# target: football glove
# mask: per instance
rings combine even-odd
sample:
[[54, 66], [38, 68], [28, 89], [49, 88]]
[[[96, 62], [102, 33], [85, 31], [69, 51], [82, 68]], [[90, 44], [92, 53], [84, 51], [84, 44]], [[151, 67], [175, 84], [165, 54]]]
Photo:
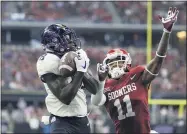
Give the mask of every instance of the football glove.
[[104, 81], [108, 75], [109, 69], [107, 65], [104, 65], [99, 63], [97, 64], [97, 68], [98, 76], [100, 81]]
[[79, 56], [74, 58], [76, 65], [77, 71], [83, 72], [87, 72], [88, 68], [90, 63], [89, 64], [90, 61], [88, 57], [87, 56], [86, 52], [83, 50], [81, 49], [75, 52], [78, 54], [78, 55]]
[[80, 49], [75, 52], [82, 57], [88, 57], [86, 52], [82, 49]]
[[176, 7], [174, 8], [170, 7], [168, 13], [167, 17], [165, 18], [161, 17], [160, 15], [158, 16], [160, 21], [162, 22], [164, 29], [163, 28], [164, 32], [171, 33], [173, 25], [174, 25], [177, 20], [177, 15], [178, 17], [179, 9], [178, 11]]

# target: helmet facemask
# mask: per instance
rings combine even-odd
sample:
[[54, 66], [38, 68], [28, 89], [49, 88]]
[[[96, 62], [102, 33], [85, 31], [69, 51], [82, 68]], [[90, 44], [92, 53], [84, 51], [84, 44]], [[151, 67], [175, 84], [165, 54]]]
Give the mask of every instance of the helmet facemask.
[[59, 24], [54, 24], [45, 28], [43, 33], [42, 34], [42, 39], [41, 43], [43, 44], [44, 50], [48, 51], [53, 52], [61, 56], [65, 54], [66, 52], [71, 51], [75, 51], [81, 47], [81, 42], [79, 38], [78, 39], [74, 30], [67, 27], [63, 25]]
[[125, 67], [123, 67], [125, 64], [124, 65], [125, 61], [123, 60], [116, 60], [114, 61], [113, 61], [107, 64], [109, 68], [109, 73], [111, 77], [112, 78], [116, 79], [120, 78], [124, 73], [125, 75]]
[[109, 76], [113, 79], [118, 79], [129, 71], [129, 67], [131, 66], [131, 59], [129, 55], [128, 53], [128, 55], [124, 55], [116, 56], [116, 58], [113, 57], [113, 58], [106, 60], [106, 64], [109, 68]]
[[66, 51], [77, 51], [75, 50], [80, 49], [81, 45], [81, 42], [79, 38], [77, 38], [76, 34], [73, 29], [67, 28], [66, 28], [65, 33], [63, 29], [63, 33], [60, 33], [58, 34], [63, 36], [60, 36], [62, 43], [65, 44], [66, 48]]

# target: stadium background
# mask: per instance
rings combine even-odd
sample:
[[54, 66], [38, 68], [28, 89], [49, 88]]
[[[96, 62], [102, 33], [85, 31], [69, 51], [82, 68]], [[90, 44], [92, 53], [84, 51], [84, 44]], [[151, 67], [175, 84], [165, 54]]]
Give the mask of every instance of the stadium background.
[[[49, 127], [43, 125], [40, 121], [42, 115], [48, 115], [44, 102], [46, 94], [45, 90], [37, 75], [36, 66], [37, 58], [43, 53], [40, 44], [40, 33], [44, 27], [53, 23], [62, 23], [75, 29], [82, 41], [82, 47], [86, 50], [91, 62], [91, 69], [94, 76], [96, 73], [96, 63], [102, 61], [107, 51], [112, 48], [119, 47], [127, 49], [131, 55], [133, 65], [144, 64], [155, 54], [155, 50], [161, 37], [162, 31], [162, 26], [157, 18], [157, 14], [166, 15], [169, 6], [174, 6], [178, 7], [180, 11], [177, 22], [172, 33], [168, 51], [166, 59], [158, 77], [152, 82], [150, 106], [152, 128], [159, 132], [174, 133], [186, 133], [186, 101], [184, 100], [186, 97], [186, 11], [186, 2], [165, 2], [167, 1], [149, 3], [145, 2], [93, 2], [79, 2], [75, 1], [67, 2], [25, 2], [18, 2], [1, 2], [2, 13], [1, 42], [1, 86], [1, 133], [29, 133], [45, 133], [49, 132]], [[89, 115], [90, 122], [93, 132], [103, 133], [114, 132], [114, 128], [110, 118], [103, 107], [99, 108], [90, 105], [90, 94], [88, 94], [88, 106], [91, 111]]]

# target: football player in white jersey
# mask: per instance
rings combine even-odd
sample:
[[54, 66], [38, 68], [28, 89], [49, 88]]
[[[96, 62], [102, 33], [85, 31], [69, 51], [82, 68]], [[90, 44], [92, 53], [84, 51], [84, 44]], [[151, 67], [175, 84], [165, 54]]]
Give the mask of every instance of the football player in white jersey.
[[[39, 77], [44, 84], [47, 94], [45, 101], [47, 108], [51, 115], [50, 118], [50, 133], [90, 133], [90, 129], [89, 122], [87, 116], [87, 112], [86, 95], [81, 87], [84, 83], [84, 87], [93, 94], [96, 94], [98, 87], [98, 82], [92, 76], [87, 73], [87, 70], [89, 66], [89, 59], [86, 54], [86, 52], [81, 49], [79, 51], [78, 48], [80, 48], [80, 41], [77, 37], [75, 32], [71, 29], [66, 26], [59, 24], [52, 24], [44, 29], [41, 37], [42, 39], [41, 43], [42, 43], [44, 47], [45, 53], [44, 55], [40, 56], [37, 62], [37, 69]], [[60, 60], [66, 52], [70, 51], [74, 51], [79, 54], [79, 58], [74, 58], [77, 70], [74, 76], [65, 78], [60, 75], [59, 66]], [[86, 67], [83, 67], [85, 64], [86, 63]]]

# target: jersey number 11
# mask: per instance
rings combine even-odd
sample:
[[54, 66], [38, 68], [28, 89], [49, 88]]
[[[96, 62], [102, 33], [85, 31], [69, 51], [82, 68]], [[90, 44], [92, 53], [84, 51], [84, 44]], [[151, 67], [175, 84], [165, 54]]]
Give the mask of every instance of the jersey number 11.
[[123, 101], [124, 102], [126, 103], [127, 113], [125, 114], [123, 114], [122, 108], [120, 102], [120, 100], [118, 99], [115, 100], [114, 105], [115, 106], [117, 107], [118, 113], [118, 120], [122, 120], [126, 118], [126, 117], [130, 117], [135, 116], [135, 112], [132, 111], [132, 107], [129, 95], [125, 95], [127, 96], [124, 96]]

